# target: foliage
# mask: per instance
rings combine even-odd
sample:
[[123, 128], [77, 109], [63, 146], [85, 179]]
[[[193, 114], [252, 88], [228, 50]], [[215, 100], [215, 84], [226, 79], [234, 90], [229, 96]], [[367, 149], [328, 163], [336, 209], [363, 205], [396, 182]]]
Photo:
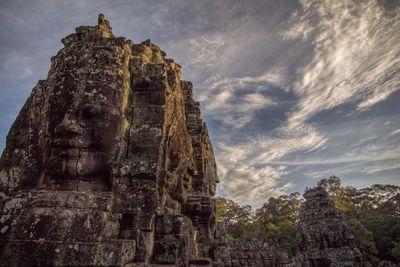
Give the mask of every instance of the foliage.
[[392, 256], [398, 261], [396, 262], [400, 262], [400, 241], [398, 242], [394, 242], [394, 245], [391, 251]]
[[290, 256], [297, 254], [297, 249], [296, 232], [297, 228], [295, 222], [289, 220], [285, 220], [275, 224], [270, 222], [265, 225], [265, 230], [262, 236], [266, 239], [273, 239], [277, 240], [280, 247], [281, 248], [289, 253]]
[[271, 223], [278, 223], [286, 220], [291, 221], [295, 221], [298, 215], [299, 209], [300, 209], [301, 201], [299, 198], [300, 194], [296, 192], [289, 195], [282, 195], [276, 198], [272, 197], [265, 203], [263, 205], [261, 208], [256, 210], [256, 216], [259, 221], [264, 224]]
[[400, 215], [396, 215], [381, 213], [376, 213], [364, 217], [360, 220], [367, 229], [373, 233], [374, 238], [374, 242], [378, 251], [378, 258], [386, 260], [395, 260], [392, 255], [391, 251], [395, 245], [392, 243], [400, 239]]
[[354, 218], [348, 220], [348, 226], [350, 230], [353, 234], [354, 235], [356, 244], [362, 253], [363, 260], [373, 263], [374, 265], [378, 264], [379, 260], [377, 256], [378, 252], [375, 245], [374, 241], [374, 237], [371, 231], [370, 231], [358, 220]]
[[259, 225], [258, 234], [259, 237], [265, 239], [270, 239], [272, 238], [277, 240], [281, 248], [287, 251], [291, 255], [295, 255], [297, 252], [296, 229], [296, 219], [297, 219], [301, 203], [300, 194], [296, 192], [289, 195], [283, 195], [276, 198], [272, 197], [260, 208], [255, 211], [256, 225]]
[[228, 234], [228, 238], [235, 239], [243, 239], [247, 240], [255, 237], [254, 232], [253, 225], [254, 212], [250, 205], [241, 206], [234, 202], [234, 201], [222, 198], [216, 198], [217, 216], [217, 222], [224, 224]]
[[250, 206], [241, 206], [231, 200], [221, 198], [217, 198], [217, 221], [225, 224], [228, 236], [227, 238], [249, 240], [253, 238], [264, 239], [277, 239], [281, 248], [287, 251], [292, 255], [297, 253], [296, 230], [296, 222], [301, 202], [299, 193], [293, 193], [289, 195], [283, 195], [276, 198], [271, 198], [260, 208], [254, 211]]

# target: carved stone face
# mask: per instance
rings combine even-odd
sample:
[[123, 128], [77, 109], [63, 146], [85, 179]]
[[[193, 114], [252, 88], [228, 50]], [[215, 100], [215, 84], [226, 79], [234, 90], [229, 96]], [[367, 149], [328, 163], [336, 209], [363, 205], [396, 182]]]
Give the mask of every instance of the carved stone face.
[[217, 184], [220, 182], [217, 172], [217, 168], [216, 165], [215, 160], [213, 157], [213, 156], [208, 159], [207, 160], [205, 166], [206, 164], [205, 180], [207, 193], [212, 196], [214, 196], [216, 193]]
[[220, 181], [218, 175], [213, 175], [209, 182], [209, 189], [208, 187], [209, 193], [212, 197], [213, 196], [217, 193], [216, 192], [217, 185]]
[[63, 190], [106, 190], [109, 186], [109, 167], [117, 152], [121, 134], [122, 113], [120, 109], [121, 102], [119, 94], [113, 88], [102, 83], [88, 82], [83, 86], [64, 78], [60, 86], [55, 87], [49, 99], [47, 113], [48, 123], [46, 131], [48, 135], [41, 138], [44, 154], [46, 183], [54, 183]]
[[179, 175], [177, 182], [176, 187], [173, 187], [173, 189], [171, 193], [172, 197], [180, 202], [181, 204], [186, 202], [188, 193], [189, 189], [190, 191], [191, 178], [191, 174], [189, 174], [186, 170], [185, 173], [183, 175]]

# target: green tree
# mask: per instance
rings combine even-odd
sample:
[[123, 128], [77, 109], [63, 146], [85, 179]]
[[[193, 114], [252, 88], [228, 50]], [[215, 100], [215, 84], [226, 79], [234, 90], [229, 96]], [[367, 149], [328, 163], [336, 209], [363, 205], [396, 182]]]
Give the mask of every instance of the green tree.
[[394, 242], [394, 245], [391, 251], [391, 255], [398, 261], [396, 262], [400, 262], [400, 241], [398, 242]]
[[297, 249], [297, 244], [296, 235], [297, 229], [295, 221], [285, 220], [275, 224], [271, 222], [266, 224], [265, 227], [264, 238], [269, 239], [276, 239], [278, 242], [280, 248], [288, 252], [290, 256], [296, 255], [298, 250]]
[[325, 188], [329, 194], [330, 198], [334, 203], [336, 208], [340, 210], [343, 215], [348, 216], [354, 216], [357, 212], [358, 208], [355, 202], [357, 193], [357, 189], [353, 187], [342, 187], [340, 179], [336, 176], [331, 176], [326, 179], [321, 179], [317, 184]]
[[372, 233], [367, 229], [364, 226], [361, 222], [354, 218], [348, 220], [348, 226], [350, 230], [353, 234], [355, 238], [355, 241], [357, 246], [360, 250], [362, 254], [364, 260], [368, 261], [375, 265], [379, 263], [379, 259], [377, 256], [378, 252], [375, 245], [374, 241], [374, 237]]
[[359, 220], [364, 225], [366, 229], [373, 233], [375, 245], [378, 251], [378, 258], [385, 260], [395, 260], [392, 256], [391, 251], [393, 249], [395, 241], [400, 240], [400, 215], [382, 214], [377, 214], [376, 213], [364, 217]]
[[292, 221], [294, 222], [297, 218], [299, 210], [301, 205], [301, 201], [299, 197], [301, 195], [297, 192], [286, 195], [282, 195], [276, 198], [272, 197], [268, 199], [267, 203], [264, 203], [262, 207], [256, 210], [256, 217], [259, 222], [265, 225], [271, 222], [274, 223], [278, 223], [285, 220]]
[[275, 239], [278, 241], [280, 248], [286, 250], [291, 255], [295, 255], [297, 252], [296, 229], [296, 222], [301, 204], [300, 194], [296, 192], [289, 195], [283, 195], [276, 198], [272, 197], [260, 208], [256, 210], [255, 215], [256, 219], [255, 224], [258, 225], [258, 236], [263, 239]]
[[242, 239], [247, 240], [255, 237], [257, 230], [254, 225], [254, 211], [250, 205], [241, 206], [233, 201], [228, 199], [220, 198], [216, 199], [217, 216], [216, 221], [224, 224], [229, 238], [234, 239]]

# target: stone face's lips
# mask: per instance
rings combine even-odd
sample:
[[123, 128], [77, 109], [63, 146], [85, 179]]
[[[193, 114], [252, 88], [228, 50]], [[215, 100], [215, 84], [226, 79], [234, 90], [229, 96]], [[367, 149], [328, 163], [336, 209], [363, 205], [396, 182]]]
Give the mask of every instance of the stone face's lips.
[[61, 156], [78, 157], [79, 153], [79, 152], [94, 153], [109, 154], [108, 151], [104, 151], [105, 149], [93, 143], [83, 142], [80, 141], [80, 139], [54, 139], [51, 145], [52, 152], [53, 150], [53, 155], [57, 156]]
[[53, 148], [52, 151], [53, 156], [60, 157], [67, 157], [71, 159], [75, 159], [79, 157], [80, 148]]
[[80, 149], [85, 148], [80, 144], [79, 143], [79, 139], [75, 139], [54, 139], [52, 142], [52, 147], [55, 148], [75, 149]]

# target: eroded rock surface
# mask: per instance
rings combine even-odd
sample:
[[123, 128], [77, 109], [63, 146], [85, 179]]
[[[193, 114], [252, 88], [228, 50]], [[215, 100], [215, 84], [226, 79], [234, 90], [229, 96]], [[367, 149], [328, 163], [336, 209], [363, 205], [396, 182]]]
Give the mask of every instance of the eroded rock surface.
[[163, 51], [149, 40], [136, 44], [122, 37], [114, 37], [110, 23], [100, 13], [97, 26], [81, 26], [62, 40], [64, 46], [53, 59], [47, 79], [38, 82], [10, 130], [0, 164], [1, 217], [0, 222], [0, 266], [61, 266], [65, 265], [84, 266], [156, 266], [160, 265], [179, 266], [211, 266], [215, 232], [215, 206], [213, 198], [218, 180], [213, 150], [206, 125], [201, 119], [199, 104], [194, 101], [191, 82], [181, 81], [180, 65], [169, 59]]

